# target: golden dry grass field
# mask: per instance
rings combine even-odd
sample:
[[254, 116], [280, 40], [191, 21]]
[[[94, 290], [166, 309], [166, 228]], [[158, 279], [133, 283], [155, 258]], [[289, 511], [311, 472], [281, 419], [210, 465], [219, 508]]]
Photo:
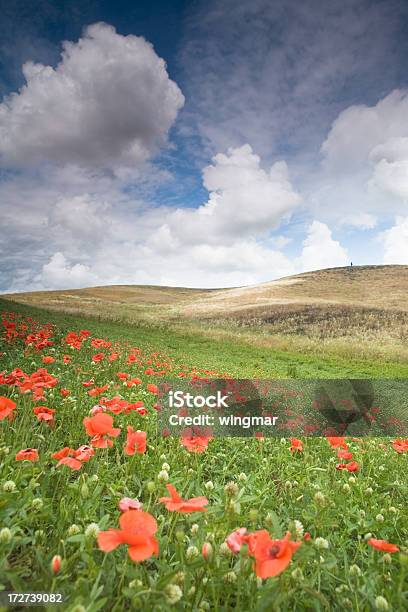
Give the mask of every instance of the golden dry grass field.
[[227, 289], [195, 289], [155, 286], [109, 286], [70, 290], [31, 292], [2, 296], [9, 300], [46, 309], [142, 325], [155, 325], [174, 330], [181, 329], [209, 339], [237, 340], [268, 349], [319, 353], [323, 352], [344, 357], [391, 360], [408, 363], [408, 266], [393, 266], [389, 265], [334, 268], [306, 273], [252, 286]]

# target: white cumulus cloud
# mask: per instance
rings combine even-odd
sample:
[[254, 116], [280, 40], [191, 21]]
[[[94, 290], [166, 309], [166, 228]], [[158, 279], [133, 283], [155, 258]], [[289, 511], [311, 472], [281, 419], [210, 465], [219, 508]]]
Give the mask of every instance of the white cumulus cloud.
[[384, 231], [380, 236], [384, 247], [384, 264], [408, 264], [408, 216], [406, 217], [397, 217], [394, 226], [389, 229]]
[[330, 228], [325, 224], [315, 220], [308, 228], [308, 234], [306, 238], [303, 242], [303, 247], [301, 255], [296, 262], [302, 271], [309, 271], [327, 268], [344, 266], [349, 263], [349, 258], [347, 252], [338, 241], [334, 240]]
[[8, 96], [0, 106], [0, 159], [3, 165], [23, 165], [43, 161], [63, 164], [70, 163], [109, 168], [130, 165], [144, 161], [152, 155], [166, 142], [167, 134], [184, 102], [184, 98], [178, 86], [169, 78], [164, 60], [155, 53], [152, 45], [143, 38], [132, 35], [122, 36], [111, 26], [103, 23], [96, 23], [86, 28], [82, 37], [76, 43], [64, 42], [61, 61], [55, 68], [30, 62], [22, 65], [26, 83], [19, 91]]
[[249, 144], [229, 149], [226, 154], [218, 154], [213, 157], [213, 163], [203, 170], [203, 182], [209, 193], [208, 202], [196, 209], [179, 209], [170, 214], [166, 222], [173, 235], [186, 242], [196, 242], [219, 243], [222, 239], [227, 243], [239, 237], [266, 234], [277, 227], [283, 219], [288, 219], [293, 211], [299, 204], [301, 199], [289, 180], [287, 164], [282, 161], [276, 163], [268, 170], [262, 169], [260, 157], [254, 153]]

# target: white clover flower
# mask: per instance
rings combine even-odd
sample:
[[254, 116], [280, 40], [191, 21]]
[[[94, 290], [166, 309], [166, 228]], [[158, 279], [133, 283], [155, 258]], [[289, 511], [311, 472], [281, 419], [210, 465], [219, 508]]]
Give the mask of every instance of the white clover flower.
[[168, 584], [164, 590], [166, 601], [171, 605], [173, 605], [177, 603], [182, 597], [183, 593], [181, 589], [178, 585], [174, 584]]
[[166, 462], [162, 464], [162, 470], [164, 470], [168, 472], [169, 470], [170, 472], [170, 465]]
[[237, 579], [237, 576], [235, 572], [233, 571], [231, 571], [226, 574], [223, 576], [224, 581], [230, 584], [235, 583]]
[[297, 581], [301, 581], [305, 578], [304, 577], [302, 570], [299, 568], [295, 568], [291, 573], [292, 578]]
[[68, 536], [71, 536], [76, 535], [80, 533], [81, 529], [77, 524], [73, 524], [67, 529]]
[[225, 492], [232, 497], [233, 496], [234, 496], [238, 493], [239, 489], [238, 485], [235, 482], [231, 481], [227, 483], [224, 488]]
[[6, 481], [3, 485], [3, 491], [6, 492], [14, 492], [16, 489], [17, 488], [15, 482], [10, 480], [8, 481]]
[[91, 538], [96, 538], [96, 537], [100, 531], [99, 526], [97, 523], [91, 523], [86, 527], [85, 532], [85, 536]]
[[158, 473], [157, 478], [160, 482], [167, 482], [169, 479], [169, 475], [167, 471], [166, 470], [162, 470]]
[[199, 551], [197, 547], [195, 546], [189, 546], [187, 549], [186, 553], [186, 557], [188, 560], [192, 560], [199, 556]]
[[206, 490], [211, 491], [214, 489], [214, 485], [212, 481], [208, 481], [204, 486]]
[[325, 503], [326, 499], [324, 495], [321, 491], [317, 491], [314, 496], [314, 500], [316, 504], [321, 505], [322, 505]]
[[42, 499], [40, 498], [34, 498], [32, 501], [32, 507], [36, 510], [40, 510], [42, 509], [44, 504]]
[[304, 534], [304, 527], [301, 521], [300, 521], [296, 519], [292, 522], [294, 523], [295, 531], [297, 538], [302, 538]]
[[384, 520], [385, 520], [383, 515], [379, 513], [380, 514], [377, 514], [375, 518], [376, 518], [376, 521], [380, 522], [384, 522]]
[[354, 564], [350, 566], [349, 571], [350, 576], [361, 576], [362, 572], [359, 566], [355, 564]]
[[322, 537], [317, 537], [314, 542], [316, 548], [320, 550], [327, 549], [329, 548], [329, 541]]

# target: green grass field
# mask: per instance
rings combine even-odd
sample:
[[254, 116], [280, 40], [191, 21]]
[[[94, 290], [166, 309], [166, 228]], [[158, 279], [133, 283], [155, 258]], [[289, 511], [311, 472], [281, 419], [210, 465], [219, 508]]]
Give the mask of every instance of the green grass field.
[[[0, 528], [0, 584], [3, 591], [61, 592], [66, 599], [62, 609], [74, 612], [105, 610], [306, 610], [406, 610], [408, 603], [407, 453], [404, 446], [394, 448], [389, 438], [346, 439], [347, 450], [358, 467], [337, 470], [338, 452], [326, 439], [302, 439], [299, 451], [291, 448], [294, 442], [288, 439], [217, 439], [206, 441], [208, 448], [197, 455], [177, 438], [162, 438], [157, 431], [154, 393], [149, 386], [164, 377], [203, 375], [269, 378], [406, 378], [408, 366], [404, 361], [335, 355], [332, 350], [283, 351], [251, 341], [251, 337], [232, 337], [230, 329], [206, 334], [206, 326], [180, 326], [180, 322], [150, 321], [121, 322], [39, 309], [1, 299], [0, 309], [16, 328], [5, 327], [0, 349], [1, 397], [14, 401], [13, 418], [5, 416], [1, 419]], [[108, 552], [101, 551], [102, 533], [117, 528], [121, 513], [117, 505], [124, 496], [139, 501], [156, 522], [155, 534], [158, 550], [144, 540], [145, 561], [131, 560], [126, 542]], [[102, 406], [121, 430], [117, 437], [91, 438], [83, 422], [94, 406]], [[171, 482], [183, 498], [207, 497], [206, 511], [172, 512], [160, 500]], [[268, 546], [260, 549], [256, 539], [243, 542], [240, 552], [233, 552], [225, 539], [240, 527], [253, 534], [267, 529]], [[127, 455], [127, 427], [146, 432], [147, 448]], [[90, 448], [75, 470], [52, 456], [68, 446], [71, 460], [82, 444]], [[66, 341], [68, 332], [78, 333], [84, 328], [91, 333], [74, 349]], [[40, 419], [32, 410], [40, 405], [55, 410], [52, 423]], [[372, 538], [395, 544], [396, 553], [372, 548]], [[36, 449], [39, 460], [15, 460], [21, 449]], [[43, 331], [52, 328], [51, 345], [35, 349]], [[283, 536], [289, 530], [297, 551], [286, 552]], [[279, 555], [289, 555], [283, 570]], [[44, 367], [52, 378], [35, 373]], [[134, 408], [142, 402], [146, 415]], [[15, 367], [24, 371], [10, 376]], [[126, 386], [136, 376], [140, 382]], [[51, 602], [43, 608], [58, 609]], [[140, 510], [127, 510], [134, 517]], [[262, 580], [262, 570], [271, 576]]]
[[234, 337], [230, 331], [223, 333], [214, 333], [214, 328], [207, 333], [206, 327], [185, 326], [187, 331], [183, 331], [181, 324], [154, 321], [118, 322], [101, 319], [101, 316], [78, 316], [11, 303], [7, 300], [0, 299], [1, 310], [11, 310], [26, 315], [31, 315], [43, 322], [52, 322], [62, 327], [85, 325], [97, 336], [108, 337], [114, 340], [125, 339], [130, 343], [135, 342], [142, 347], [153, 348], [163, 351], [182, 361], [193, 363], [238, 377], [283, 378], [344, 378], [348, 377], [363, 378], [404, 378], [408, 376], [408, 363], [385, 359], [381, 354], [376, 358], [366, 359], [349, 355], [335, 355], [331, 349], [325, 353], [324, 349], [313, 350], [309, 347], [309, 352], [276, 350], [269, 346], [263, 346], [251, 341], [251, 337]]

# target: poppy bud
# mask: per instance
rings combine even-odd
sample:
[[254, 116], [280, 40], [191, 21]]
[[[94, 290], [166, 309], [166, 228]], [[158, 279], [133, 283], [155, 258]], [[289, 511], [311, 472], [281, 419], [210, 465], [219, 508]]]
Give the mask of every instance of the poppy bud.
[[61, 565], [61, 563], [62, 559], [60, 555], [55, 555], [52, 559], [51, 563], [51, 567], [53, 574], [57, 574], [59, 572]]
[[213, 554], [213, 549], [212, 545], [208, 542], [204, 542], [204, 543], [202, 547], [202, 555], [205, 560], [208, 561], [212, 558]]
[[81, 487], [80, 492], [82, 498], [85, 499], [89, 496], [89, 489], [86, 483], [87, 482], [84, 482]]
[[183, 542], [185, 537], [185, 533], [182, 529], [178, 529], [175, 534], [176, 538], [178, 542]]
[[255, 522], [256, 522], [258, 515], [258, 510], [254, 508], [249, 511], [249, 515], [250, 521]]
[[377, 596], [375, 600], [375, 606], [376, 610], [385, 611], [389, 610], [389, 605], [386, 599], [382, 596]]

